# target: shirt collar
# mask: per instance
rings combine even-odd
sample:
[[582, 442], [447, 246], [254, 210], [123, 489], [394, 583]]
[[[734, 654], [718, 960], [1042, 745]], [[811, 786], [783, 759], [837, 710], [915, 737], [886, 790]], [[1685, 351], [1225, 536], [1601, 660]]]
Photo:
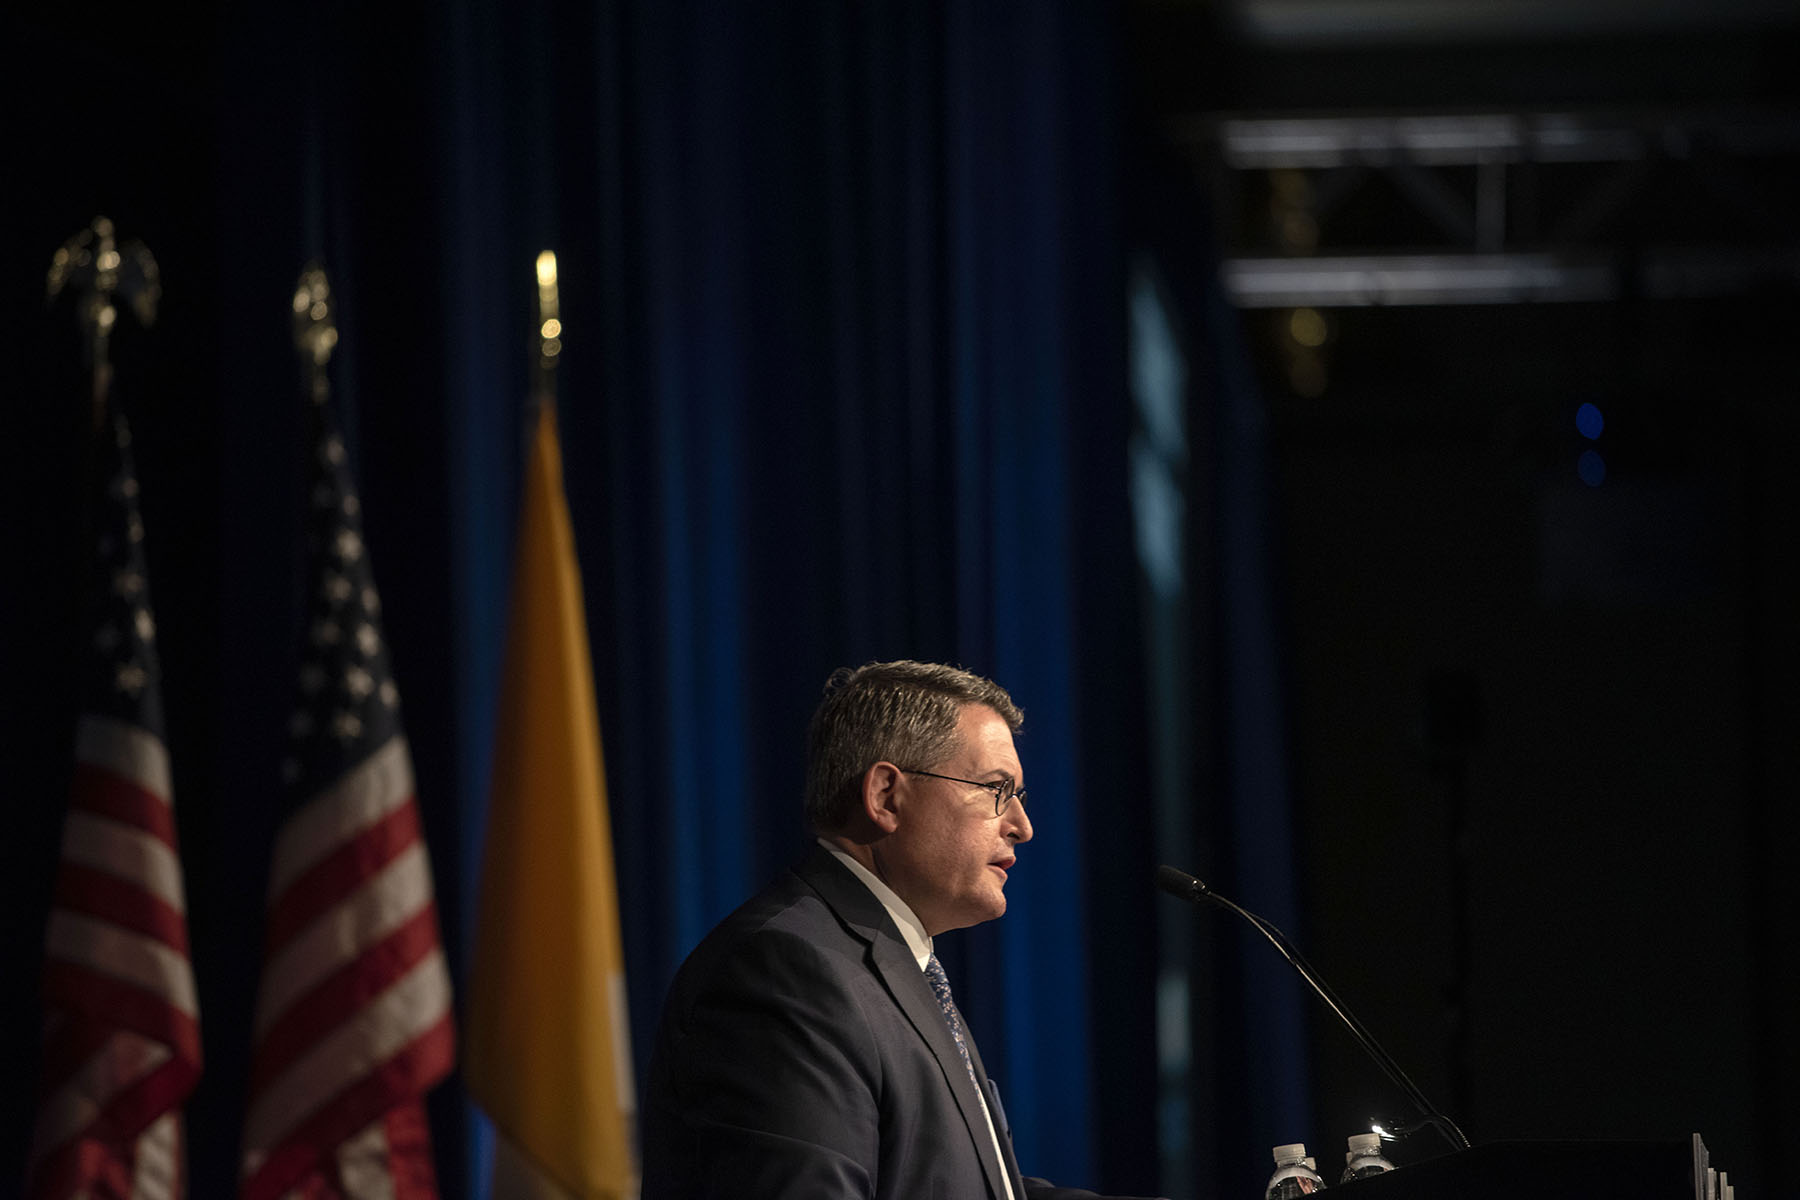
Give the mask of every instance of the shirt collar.
[[922, 972], [933, 952], [933, 941], [912, 909], [887, 885], [853, 857], [824, 838], [819, 838], [819, 844], [829, 851], [861, 880], [889, 912]]

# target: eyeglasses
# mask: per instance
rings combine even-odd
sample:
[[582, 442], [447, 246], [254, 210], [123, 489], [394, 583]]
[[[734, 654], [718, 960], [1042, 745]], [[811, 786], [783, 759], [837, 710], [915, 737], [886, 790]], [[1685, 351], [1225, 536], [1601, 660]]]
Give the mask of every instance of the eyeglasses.
[[903, 773], [925, 776], [982, 788], [991, 792], [995, 797], [994, 814], [996, 818], [1004, 813], [1010, 801], [1016, 799], [1023, 809], [1026, 802], [1026, 790], [1015, 788], [1013, 778], [1005, 777], [998, 781], [980, 781], [957, 778], [928, 771], [902, 768]]

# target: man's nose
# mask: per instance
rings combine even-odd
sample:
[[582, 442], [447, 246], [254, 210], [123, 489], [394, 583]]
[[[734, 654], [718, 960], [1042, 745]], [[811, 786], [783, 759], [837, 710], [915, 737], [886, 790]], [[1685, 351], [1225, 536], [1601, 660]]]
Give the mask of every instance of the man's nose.
[[1003, 818], [1007, 825], [1006, 836], [1016, 844], [1031, 840], [1034, 832], [1032, 824], [1023, 804], [1014, 799], [1009, 804]]

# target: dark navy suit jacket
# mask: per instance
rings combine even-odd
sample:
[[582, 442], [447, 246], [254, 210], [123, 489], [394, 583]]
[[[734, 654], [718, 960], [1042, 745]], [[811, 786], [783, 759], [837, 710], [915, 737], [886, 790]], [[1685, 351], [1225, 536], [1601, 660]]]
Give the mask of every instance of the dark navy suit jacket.
[[[927, 981], [883, 905], [855, 875], [822, 847], [723, 921], [691, 954], [671, 986], [649, 1072], [643, 1112], [643, 1200], [859, 1197], [875, 1200], [1005, 1200], [999, 1171], [1009, 1172], [1017, 1200], [1051, 1200], [1093, 1196], [1021, 1177], [1007, 1133], [1000, 1134], [1003, 1162], [997, 1162], [975, 1090]], [[972, 1039], [967, 1042], [978, 1079], [988, 1079]], [[1005, 1120], [996, 1102], [995, 1128]]]

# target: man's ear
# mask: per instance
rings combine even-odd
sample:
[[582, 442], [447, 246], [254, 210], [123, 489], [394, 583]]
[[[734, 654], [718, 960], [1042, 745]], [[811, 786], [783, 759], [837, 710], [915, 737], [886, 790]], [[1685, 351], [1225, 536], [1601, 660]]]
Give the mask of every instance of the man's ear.
[[869, 766], [862, 779], [861, 797], [864, 815], [882, 834], [891, 834], [898, 829], [900, 821], [901, 791], [903, 784], [903, 772], [892, 763], [881, 761]]

